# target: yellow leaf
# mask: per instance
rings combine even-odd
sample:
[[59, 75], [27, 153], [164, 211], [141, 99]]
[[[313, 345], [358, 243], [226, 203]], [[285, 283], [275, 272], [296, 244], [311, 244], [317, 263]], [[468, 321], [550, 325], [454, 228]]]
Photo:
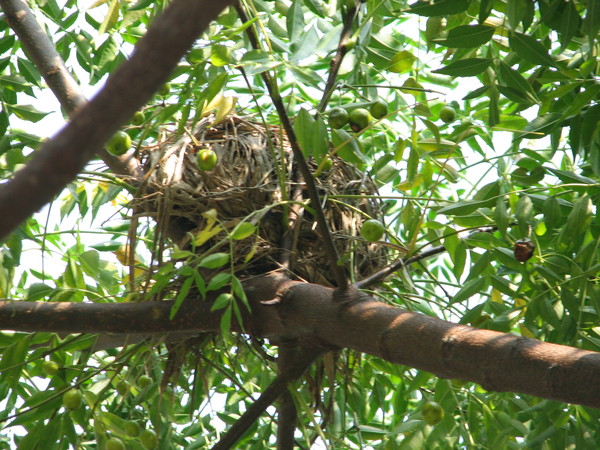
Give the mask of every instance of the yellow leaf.
[[491, 300], [494, 302], [498, 303], [503, 304], [502, 295], [499, 290], [498, 290], [494, 288], [491, 293]]
[[119, 14], [119, 0], [110, 0], [109, 10], [103, 22], [100, 26], [98, 30], [98, 34], [103, 34], [107, 30], [111, 28], [115, 25], [118, 20]]
[[205, 115], [214, 110], [215, 110], [215, 118], [212, 125], [213, 126], [221, 121], [232, 113], [235, 107], [237, 101], [237, 97], [226, 97], [220, 94], [213, 98], [210, 103], [203, 108], [203, 115]]
[[217, 213], [215, 209], [211, 209], [201, 214], [206, 219], [207, 223], [204, 229], [197, 233], [194, 243], [196, 246], [200, 246], [219, 233], [224, 230], [220, 225], [216, 225]]

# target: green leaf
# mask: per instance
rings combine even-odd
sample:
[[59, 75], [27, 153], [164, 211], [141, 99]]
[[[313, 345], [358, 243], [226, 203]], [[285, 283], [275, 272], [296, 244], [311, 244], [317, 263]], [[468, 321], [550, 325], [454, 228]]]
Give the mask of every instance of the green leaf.
[[302, 108], [295, 119], [293, 125], [297, 140], [305, 157], [309, 157], [312, 153], [312, 139], [315, 120], [304, 108]]
[[[568, 0], [565, 5], [563, 12], [560, 18], [559, 33], [559, 37], [561, 45], [561, 49], [565, 49], [569, 44], [574, 36], [575, 37], [579, 31], [582, 23], [582, 20], [573, 1], [572, 0]], [[587, 8], [593, 7], [591, 4]]]
[[482, 72], [489, 67], [493, 60], [489, 58], [467, 58], [452, 63], [440, 69], [434, 70], [431, 72], [456, 77], [467, 77], [474, 76]]
[[452, 304], [460, 302], [466, 300], [472, 296], [476, 294], [481, 294], [483, 290], [487, 285], [487, 281], [486, 277], [480, 277], [467, 281], [465, 284], [454, 296], [451, 301]]
[[583, 20], [584, 30], [587, 35], [591, 45], [593, 45], [594, 40], [598, 41], [598, 35], [600, 28], [600, 3], [596, 0], [589, 0], [587, 3], [587, 12], [585, 17]]
[[518, 90], [521, 96], [531, 103], [539, 103], [540, 101], [537, 95], [531, 86], [523, 76], [517, 71], [511, 68], [505, 63], [502, 61], [498, 61], [498, 74], [503, 84], [511, 88]]
[[229, 261], [230, 254], [226, 253], [218, 252], [210, 255], [202, 259], [198, 265], [199, 267], [211, 269], [215, 269], [223, 266], [227, 264]]
[[438, 0], [433, 2], [426, 0], [421, 0], [414, 3], [409, 6], [408, 12], [424, 16], [442, 16], [461, 13], [467, 10], [471, 0]]
[[407, 72], [411, 70], [414, 63], [417, 59], [412, 53], [406, 50], [401, 50], [403, 51], [398, 52], [392, 57], [390, 66], [388, 68], [389, 71], [397, 73], [403, 73]]
[[234, 229], [231, 235], [232, 239], [237, 240], [242, 240], [254, 234], [256, 230], [256, 226], [251, 223], [247, 222], [240, 222]]
[[180, 308], [185, 299], [186, 299], [194, 281], [194, 277], [187, 277], [183, 283], [178, 292], [174, 303], [170, 310], [169, 315], [169, 319], [172, 320], [175, 316]]
[[45, 117], [50, 113], [40, 111], [33, 106], [29, 105], [7, 105], [7, 109], [13, 114], [22, 120], [30, 121], [36, 123]]
[[230, 47], [219, 44], [216, 44], [211, 46], [210, 60], [212, 64], [217, 67], [226, 66], [232, 62], [231, 53]]
[[437, 211], [438, 214], [453, 215], [467, 215], [488, 204], [488, 201], [463, 200], [442, 208]]
[[230, 293], [221, 293], [217, 298], [211, 307], [211, 311], [214, 311], [228, 307], [231, 304], [235, 301], [234, 296]]
[[302, 10], [302, 6], [300, 1], [294, 1], [288, 11], [286, 18], [287, 23], [288, 37], [292, 43], [297, 42], [301, 37], [303, 30], [305, 26], [304, 18], [304, 14]]
[[584, 195], [575, 202], [572, 209], [562, 230], [559, 237], [559, 243], [565, 248], [570, 248], [576, 238], [580, 237], [586, 231], [593, 214], [593, 209], [591, 199], [586, 195]]
[[532, 120], [524, 129], [524, 133], [519, 134], [517, 138], [539, 139], [544, 137], [558, 127], [563, 121], [562, 114], [558, 113], [547, 113]]
[[365, 163], [366, 161], [355, 138], [343, 129], [332, 129], [332, 142], [337, 155], [349, 162], [358, 164]]
[[534, 64], [545, 66], [554, 66], [554, 62], [547, 50], [540, 42], [531, 36], [514, 32], [509, 37], [509, 42], [510, 48], [516, 52], [518, 56]]
[[275, 60], [273, 56], [269, 53], [261, 50], [252, 50], [245, 53], [241, 59], [240, 63], [248, 75], [256, 75], [271, 69], [280, 65], [281, 63]]
[[494, 28], [486, 25], [461, 25], [441, 34], [440, 38], [433, 39], [433, 42], [452, 48], [472, 48], [477, 47], [486, 43], [491, 39], [494, 33]]

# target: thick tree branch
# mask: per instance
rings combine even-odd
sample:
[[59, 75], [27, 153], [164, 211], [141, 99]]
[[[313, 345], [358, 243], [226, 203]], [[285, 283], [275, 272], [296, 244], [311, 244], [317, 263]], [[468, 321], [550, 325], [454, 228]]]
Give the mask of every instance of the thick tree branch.
[[0, 240], [5, 237], [24, 220], [48, 202], [83, 169], [85, 165], [118, 128], [138, 109], [151, 98], [152, 94], [164, 83], [181, 58], [200, 33], [227, 6], [235, 2], [231, 0], [216, 2], [209, 0], [175, 0], [156, 20], [138, 44], [130, 60], [123, 64], [108, 80], [105, 86], [91, 101], [80, 108], [70, 123], [55, 136], [44, 144], [33, 156], [27, 166], [15, 174], [12, 180], [0, 186], [0, 211], [10, 211], [0, 222]]
[[[34, 64], [66, 112], [72, 116], [78, 108], [85, 104], [87, 100], [81, 91], [79, 86], [68, 70], [49, 37], [37, 22], [32, 12], [24, 0], [0, 0], [0, 6], [4, 12], [6, 21], [18, 37], [24, 51]], [[99, 148], [98, 154], [111, 170], [115, 174], [130, 176], [137, 176], [139, 169], [139, 165], [136, 159], [126, 156], [114, 156], [103, 148]]]
[[[474, 381], [489, 390], [522, 393], [550, 399], [600, 408], [600, 353], [593, 352], [448, 322], [381, 303], [357, 291], [351, 291], [341, 298], [338, 291], [318, 285], [290, 281], [284, 277], [273, 275], [246, 281], [244, 285], [253, 312], [244, 316], [246, 332], [261, 337], [295, 341], [303, 346], [349, 348], [383, 358], [391, 362], [429, 371], [441, 377]], [[219, 312], [210, 312], [211, 300], [188, 299], [173, 320], [168, 320], [171, 304], [167, 302], [109, 304], [10, 302], [0, 302], [0, 329], [12, 329], [20, 331], [143, 333], [178, 331], [219, 331]], [[282, 302], [274, 306], [267, 306], [261, 302], [280, 297]], [[233, 322], [231, 329], [241, 331], [240, 327]]]

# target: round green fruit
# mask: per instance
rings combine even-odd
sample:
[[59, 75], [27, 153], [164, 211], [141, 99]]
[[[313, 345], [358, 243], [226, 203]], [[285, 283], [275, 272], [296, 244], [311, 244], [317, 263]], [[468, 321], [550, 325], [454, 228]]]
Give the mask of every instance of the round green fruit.
[[105, 445], [105, 449], [108, 450], [126, 450], [126, 449], [125, 445], [121, 439], [115, 437], [111, 437], [106, 441]]
[[76, 410], [80, 408], [83, 402], [83, 397], [81, 392], [77, 389], [70, 389], [63, 394], [62, 401], [63, 406], [68, 410], [72, 411]]
[[165, 84], [161, 86], [157, 92], [159, 96], [165, 96], [169, 94], [171, 89], [171, 85], [169, 83], [165, 83]]
[[151, 430], [143, 430], [139, 436], [140, 441], [146, 450], [151, 450], [157, 447], [158, 443], [158, 439], [155, 432]]
[[456, 119], [456, 112], [453, 107], [447, 106], [445, 106], [440, 109], [439, 115], [440, 119], [445, 123], [451, 123], [455, 121]]
[[348, 117], [348, 121], [352, 130], [356, 132], [359, 132], [368, 127], [368, 126], [372, 119], [371, 115], [367, 109], [361, 108], [356, 108], [350, 112]]
[[145, 121], [145, 114], [141, 111], [136, 111], [131, 120], [131, 122], [135, 125], [142, 125]]
[[146, 375], [142, 375], [138, 378], [137, 382], [137, 386], [143, 389], [147, 387], [153, 382], [152, 378]]
[[52, 361], [44, 361], [42, 365], [42, 368], [44, 372], [47, 376], [53, 376], [57, 374], [59, 369], [59, 365], [56, 362]]
[[445, 413], [442, 407], [436, 402], [432, 401], [428, 401], [424, 404], [421, 412], [424, 420], [428, 425], [436, 425], [442, 421], [444, 417]]
[[370, 242], [374, 242], [378, 241], [383, 237], [385, 230], [384, 226], [380, 221], [373, 219], [369, 219], [363, 223], [360, 231], [360, 235], [366, 240]]
[[334, 164], [332, 159], [331, 158], [327, 158], [323, 164], [323, 171], [327, 172], [331, 170]]
[[330, 126], [335, 129], [339, 129], [345, 126], [348, 122], [349, 115], [345, 108], [335, 107], [329, 111], [328, 116], [328, 121]]
[[116, 387], [116, 391], [122, 396], [123, 396], [127, 395], [130, 391], [130, 385], [127, 381], [123, 380], [121, 380], [117, 382]]
[[377, 119], [381, 119], [387, 115], [388, 113], [388, 107], [387, 103], [381, 100], [378, 100], [371, 104], [369, 111], [373, 118]]
[[212, 150], [208, 149], [203, 149], [198, 151], [197, 158], [197, 164], [199, 169], [205, 171], [211, 171], [216, 167], [218, 160], [216, 153]]
[[127, 435], [131, 437], [137, 437], [140, 433], [140, 427], [138, 423], [134, 421], [127, 421], [124, 426], [124, 430]]
[[126, 153], [130, 149], [131, 145], [131, 139], [127, 133], [121, 130], [120, 130], [110, 139], [106, 145], [106, 149], [113, 155], [120, 156]]

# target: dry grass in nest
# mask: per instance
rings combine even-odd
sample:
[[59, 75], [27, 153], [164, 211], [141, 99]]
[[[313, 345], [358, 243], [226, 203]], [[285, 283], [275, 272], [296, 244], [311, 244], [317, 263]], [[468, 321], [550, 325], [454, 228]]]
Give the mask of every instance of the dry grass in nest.
[[[284, 206], [281, 201], [294, 197], [304, 203], [308, 197], [306, 189], [299, 176], [288, 141], [279, 127], [263, 125], [232, 115], [213, 126], [211, 117], [203, 118], [191, 132], [176, 136], [172, 135], [157, 145], [144, 149], [143, 158], [148, 175], [146, 187], [136, 201], [136, 206], [143, 208], [145, 213], [162, 219], [169, 218], [170, 229], [179, 229], [170, 236], [180, 248], [189, 248], [194, 235], [207, 227], [205, 213], [212, 209], [216, 210], [219, 222], [229, 231], [240, 221], [245, 220], [257, 226], [258, 232], [243, 240], [227, 241], [225, 231], [195, 249], [200, 253], [210, 250], [228, 252], [233, 249], [233, 257], [239, 272], [260, 273], [279, 267], [283, 255], [284, 235], [291, 244], [292, 272], [298, 277], [313, 283], [329, 284], [333, 282], [330, 265], [319, 238], [315, 221], [309, 211], [290, 203]], [[386, 264], [386, 251], [382, 246], [368, 243], [358, 237], [361, 222], [369, 218], [380, 218], [380, 205], [378, 200], [364, 197], [375, 194], [375, 187], [371, 180], [351, 165], [334, 156], [334, 167], [315, 178], [322, 199], [325, 214], [336, 245], [349, 274], [359, 279], [372, 273]], [[206, 172], [199, 169], [196, 162], [196, 153], [203, 148], [210, 148], [218, 155], [218, 164], [214, 170]], [[286, 235], [286, 216], [293, 224], [300, 217], [300, 228]], [[318, 167], [311, 157], [309, 164], [313, 172]], [[214, 248], [222, 240], [222, 248]], [[354, 197], [331, 197], [347, 195]]]

